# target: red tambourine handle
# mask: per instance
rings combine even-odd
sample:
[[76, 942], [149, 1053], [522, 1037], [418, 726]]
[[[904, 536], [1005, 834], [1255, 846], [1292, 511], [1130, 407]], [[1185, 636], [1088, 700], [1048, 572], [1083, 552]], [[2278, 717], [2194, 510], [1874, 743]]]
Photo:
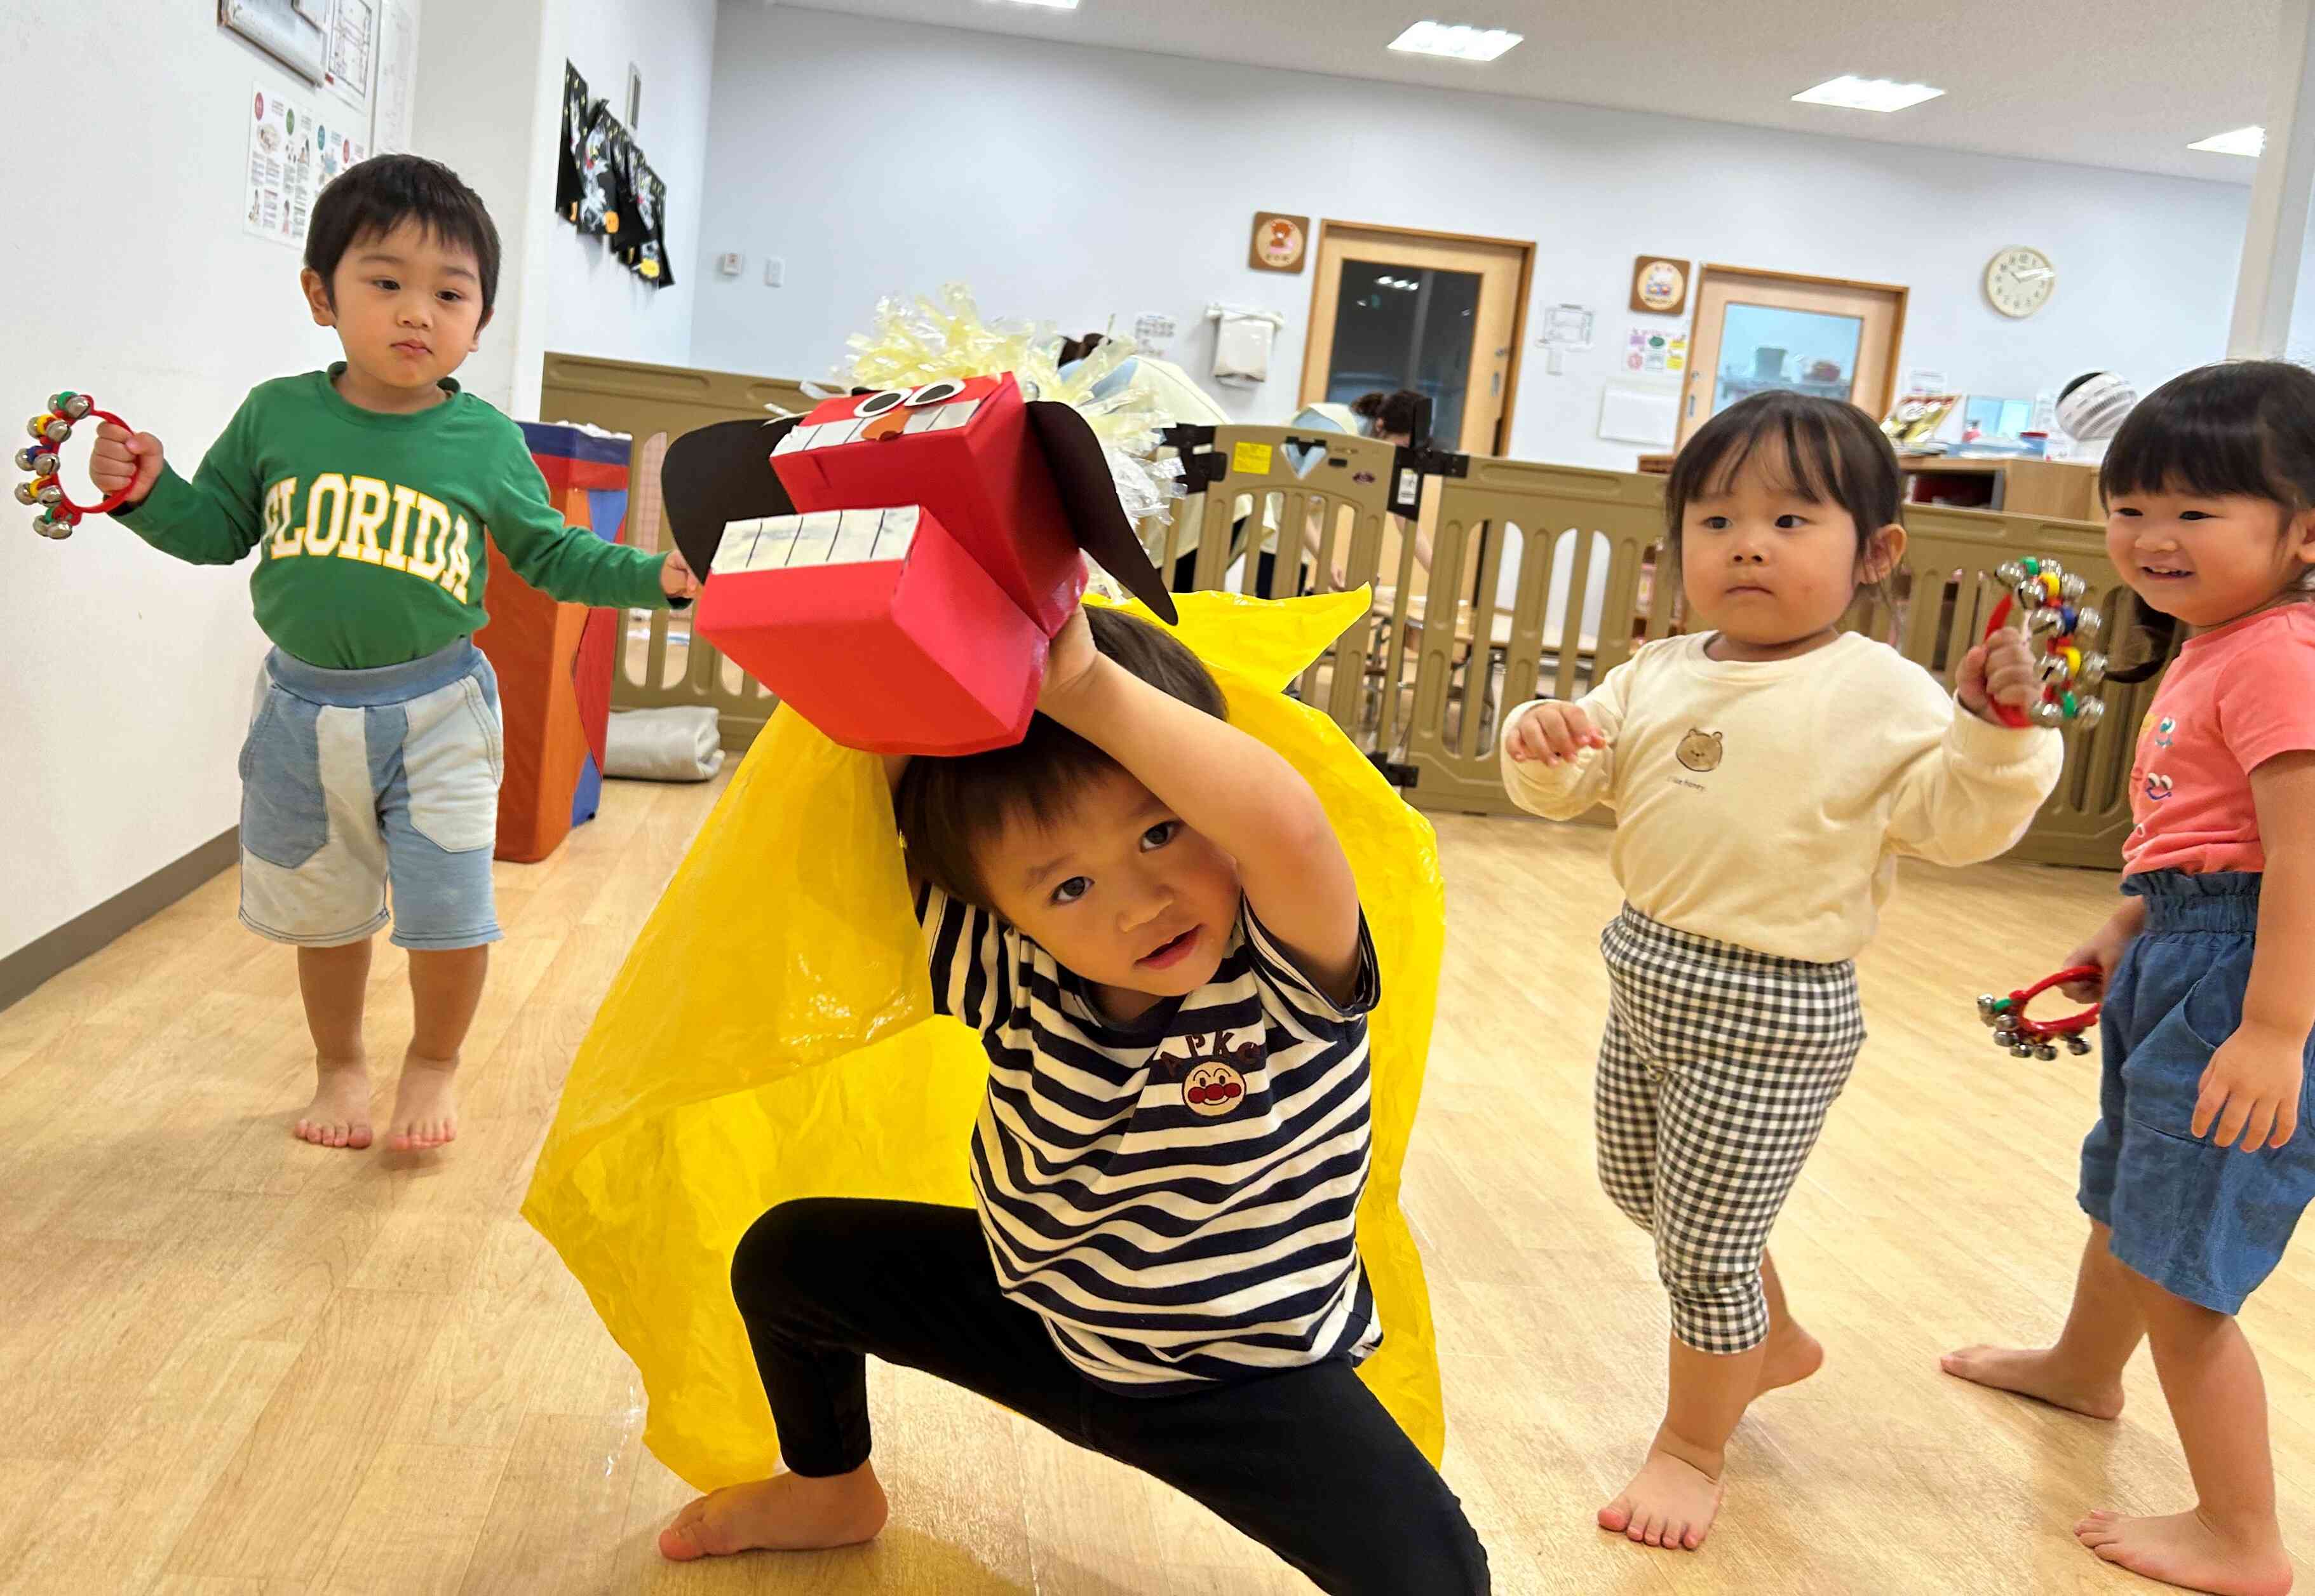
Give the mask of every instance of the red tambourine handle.
[[[1991, 699], [1989, 694], [1989, 705], [2003, 723], [2016, 729], [2028, 728], [2033, 723], [2024, 711]], [[1990, 643], [1996, 633], [2004, 626], [2012, 612], [2014, 602], [2013, 596], [2005, 592], [1993, 611], [1982, 640]]]
[[[107, 514], [124, 504], [135, 484], [133, 475], [131, 483], [93, 505], [77, 504], [67, 496], [60, 500], [61, 505], [77, 517]], [[86, 421], [108, 421], [134, 435], [135, 430], [115, 413], [93, 408], [72, 424], [75, 427]]]
[[2097, 965], [2071, 967], [2051, 975], [2032, 986], [2011, 993], [2021, 1032], [2045, 1036], [2076, 1034], [2098, 1022], [2102, 1006], [2097, 1005], [2074, 1015], [2047, 1021], [2030, 1020], [2026, 1014], [2027, 1006], [2036, 996], [2071, 981], [2091, 978], [2103, 978], [2104, 971]]

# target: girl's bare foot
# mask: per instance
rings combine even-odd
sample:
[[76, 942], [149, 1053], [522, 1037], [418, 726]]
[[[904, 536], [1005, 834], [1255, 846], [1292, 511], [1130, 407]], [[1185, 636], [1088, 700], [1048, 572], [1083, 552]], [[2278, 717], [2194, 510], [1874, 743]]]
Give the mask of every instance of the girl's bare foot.
[[1772, 1329], [1765, 1348], [1759, 1390], [1761, 1394], [1800, 1382], [1819, 1371], [1824, 1361], [1824, 1350], [1815, 1337], [1788, 1321]]
[[1652, 1449], [1641, 1470], [1619, 1497], [1600, 1511], [1597, 1521], [1602, 1529], [1624, 1534], [1633, 1542], [1667, 1548], [1694, 1550], [1703, 1546], [1723, 1497], [1720, 1479], [1657, 1447]]
[[887, 1501], [871, 1467], [865, 1465], [847, 1475], [815, 1478], [784, 1473], [767, 1479], [718, 1490], [687, 1505], [658, 1538], [662, 1557], [679, 1562], [756, 1549], [812, 1550], [855, 1545], [872, 1539], [882, 1529], [889, 1513]]
[[454, 1081], [458, 1061], [425, 1060], [412, 1054], [405, 1057], [389, 1129], [388, 1144], [395, 1151], [423, 1150], [441, 1146], [456, 1139], [457, 1129]]
[[2077, 1538], [2102, 1559], [2160, 1582], [2222, 1596], [2283, 1596], [2292, 1589], [2294, 1570], [2278, 1536], [2271, 1530], [2252, 1541], [2224, 1534], [2196, 1512], [2161, 1516], [2133, 1517], [2097, 1511], [2076, 1525]]
[[364, 1060], [336, 1064], [317, 1061], [317, 1091], [310, 1106], [296, 1124], [294, 1133], [300, 1139], [320, 1147], [355, 1149], [369, 1148], [374, 1138], [370, 1120], [370, 1085]]
[[2062, 1360], [2055, 1349], [2018, 1350], [1976, 1344], [1943, 1356], [1939, 1364], [1946, 1373], [1982, 1386], [2022, 1395], [2097, 1419], [2114, 1420], [2124, 1411], [2124, 1392], [2119, 1381], [2101, 1382], [2088, 1378]]

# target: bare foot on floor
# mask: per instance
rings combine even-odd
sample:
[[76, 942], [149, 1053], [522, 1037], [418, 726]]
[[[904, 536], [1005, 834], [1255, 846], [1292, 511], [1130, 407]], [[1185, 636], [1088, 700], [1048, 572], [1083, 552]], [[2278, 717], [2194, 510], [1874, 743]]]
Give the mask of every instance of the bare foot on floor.
[[2087, 1382], [2074, 1370], [2060, 1361], [2053, 1349], [2021, 1350], [1976, 1344], [1945, 1355], [1939, 1361], [1944, 1372], [1977, 1384], [2025, 1396], [2097, 1419], [2114, 1420], [2123, 1412], [2124, 1398], [2119, 1381], [2102, 1385]]
[[370, 1120], [370, 1085], [365, 1063], [359, 1061], [348, 1064], [317, 1064], [317, 1090], [312, 1104], [294, 1126], [294, 1134], [300, 1139], [320, 1147], [353, 1149], [367, 1148], [374, 1139]]
[[388, 1132], [388, 1145], [395, 1151], [428, 1150], [455, 1139], [457, 1133], [457, 1106], [454, 1087], [457, 1060], [425, 1060], [412, 1055], [405, 1058]]
[[2194, 1512], [2155, 1517], [2133, 1517], [2098, 1511], [2076, 1525], [2077, 1538], [2104, 1560], [2145, 1576], [2187, 1589], [2226, 1596], [2284, 1596], [2293, 1583], [2293, 1567], [2278, 1538], [2248, 1543], [2226, 1537]]
[[1688, 1462], [1653, 1448], [1639, 1473], [1619, 1496], [1600, 1511], [1597, 1521], [1602, 1529], [1624, 1534], [1634, 1542], [1667, 1548], [1693, 1550], [1703, 1546], [1722, 1500], [1722, 1484]]
[[1824, 1350], [1817, 1339], [1796, 1325], [1787, 1324], [1766, 1343], [1758, 1395], [1797, 1383], [1817, 1373], [1824, 1361]]
[[659, 1538], [659, 1548], [665, 1558], [679, 1562], [750, 1550], [813, 1550], [856, 1545], [871, 1539], [882, 1530], [888, 1514], [887, 1500], [872, 1469], [866, 1465], [848, 1475], [813, 1479], [785, 1473], [763, 1480], [722, 1489], [689, 1503]]

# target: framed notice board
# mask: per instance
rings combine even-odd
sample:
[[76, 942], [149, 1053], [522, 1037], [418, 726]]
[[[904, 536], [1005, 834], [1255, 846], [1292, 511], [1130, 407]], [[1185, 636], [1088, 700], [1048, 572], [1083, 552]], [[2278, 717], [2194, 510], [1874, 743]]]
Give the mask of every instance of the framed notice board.
[[329, 40], [333, 20], [333, 0], [217, 0], [218, 24], [240, 34], [315, 84], [322, 83], [327, 67]]

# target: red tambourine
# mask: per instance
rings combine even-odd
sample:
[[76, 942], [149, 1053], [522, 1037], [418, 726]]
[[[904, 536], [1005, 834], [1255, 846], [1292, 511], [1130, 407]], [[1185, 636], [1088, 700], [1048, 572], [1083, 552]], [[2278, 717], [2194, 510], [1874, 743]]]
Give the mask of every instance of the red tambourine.
[[30, 474], [31, 481], [18, 484], [14, 493], [21, 503], [40, 509], [32, 528], [42, 536], [57, 539], [67, 538], [82, 518], [111, 512], [125, 502], [129, 490], [124, 489], [93, 504], [77, 504], [67, 496], [58, 478], [60, 448], [71, 437], [75, 424], [92, 417], [134, 432], [120, 416], [97, 408], [88, 395], [67, 390], [50, 396], [47, 411], [31, 419], [27, 430], [34, 442], [16, 452], [16, 468]]
[[2089, 589], [2084, 578], [2065, 572], [2055, 561], [2028, 557], [2003, 563], [1996, 573], [2007, 590], [1992, 612], [1983, 637], [1989, 642], [2009, 622], [2013, 611], [2022, 609], [2029, 642], [2042, 645], [2037, 665], [2042, 685], [2040, 697], [2025, 710], [1997, 703], [1993, 711], [2004, 723], [2014, 727], [2097, 724], [2106, 712], [2104, 699], [2090, 695], [2106, 678], [2107, 656], [2083, 648], [2103, 625], [2099, 611], [2080, 603]]
[[2027, 1011], [2032, 1000], [2040, 994], [2074, 980], [2102, 977], [2103, 971], [2094, 965], [2068, 968], [2004, 998], [1989, 994], [1978, 998], [1980, 1020], [1993, 1031], [1996, 1044], [2018, 1058], [2056, 1059], [2056, 1044], [2062, 1042], [2070, 1052], [2080, 1057], [2092, 1051], [2083, 1033], [2098, 1024], [2101, 1011], [2099, 1004], [2072, 1015], [2048, 1020], [2035, 1020]]

